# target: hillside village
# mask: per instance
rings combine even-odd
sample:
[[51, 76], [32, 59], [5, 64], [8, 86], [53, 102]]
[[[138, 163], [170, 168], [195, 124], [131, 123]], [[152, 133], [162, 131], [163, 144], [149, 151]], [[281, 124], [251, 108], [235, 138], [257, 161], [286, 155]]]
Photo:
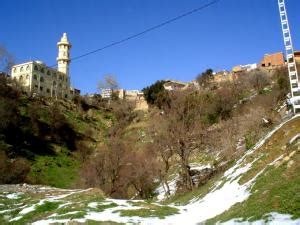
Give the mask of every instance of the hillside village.
[[[71, 60], [70, 50], [72, 46], [68, 39], [67, 35], [65, 32], [61, 39], [57, 44], [58, 50], [57, 64], [58, 68], [57, 70], [51, 67], [47, 66], [41, 61], [32, 61], [25, 63], [14, 65], [11, 70], [11, 78], [16, 80], [22, 86], [23, 90], [29, 95], [36, 95], [48, 97], [72, 99], [75, 95], [80, 95], [80, 90], [70, 86], [70, 79], [69, 68]], [[272, 74], [278, 69], [287, 67], [287, 61], [282, 52], [270, 54], [265, 54], [259, 63], [234, 66], [230, 72], [225, 70], [212, 73], [212, 81], [217, 86], [224, 82], [233, 82], [242, 76], [245, 76], [249, 72], [257, 70]], [[107, 99], [111, 99], [113, 91], [117, 95], [119, 99], [125, 99], [131, 102], [135, 105], [136, 110], [148, 110], [148, 105], [144, 97], [144, 93], [139, 90], [130, 90], [118, 89], [107, 87], [109, 88], [100, 88], [102, 98]], [[190, 82], [186, 82], [173, 80], [165, 80], [164, 87], [166, 91], [176, 91], [190, 89], [198, 90], [202, 88], [196, 80]], [[300, 51], [295, 51], [294, 53], [296, 62], [300, 62]], [[91, 97], [94, 96], [92, 93]]]
[[[26, 61], [19, 64], [14, 63], [8, 49], [0, 45], [0, 60], [3, 70], [0, 74], [0, 225], [12, 224], [16, 225], [31, 224], [38, 225], [55, 224], [108, 224], [193, 225], [200, 224], [249, 225], [253, 224], [300, 225], [300, 94], [298, 74], [300, 70], [300, 51], [293, 50], [284, 0], [278, 0], [278, 4], [286, 53], [265, 53], [258, 62], [235, 66], [229, 71], [225, 70], [215, 71], [209, 67], [195, 75], [189, 82], [170, 79], [161, 79], [138, 90], [127, 90], [121, 87], [117, 79], [111, 75], [106, 75], [97, 83], [97, 93], [83, 94], [79, 87], [73, 87], [71, 68], [74, 60], [71, 49], [77, 49], [68, 33], [58, 34], [56, 65], [48, 65], [39, 59]], [[139, 33], [107, 46], [114, 46], [141, 34]], [[77, 57], [88, 56], [90, 52]]]

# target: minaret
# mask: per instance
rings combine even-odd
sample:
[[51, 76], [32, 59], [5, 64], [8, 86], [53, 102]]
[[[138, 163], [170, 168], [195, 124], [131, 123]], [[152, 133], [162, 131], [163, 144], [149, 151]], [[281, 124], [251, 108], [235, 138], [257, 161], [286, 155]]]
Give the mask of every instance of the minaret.
[[58, 71], [59, 71], [69, 76], [69, 72], [70, 56], [70, 50], [72, 46], [69, 42], [66, 33], [63, 33], [63, 35], [60, 41], [60, 42], [57, 43], [58, 49], [58, 58], [57, 56]]

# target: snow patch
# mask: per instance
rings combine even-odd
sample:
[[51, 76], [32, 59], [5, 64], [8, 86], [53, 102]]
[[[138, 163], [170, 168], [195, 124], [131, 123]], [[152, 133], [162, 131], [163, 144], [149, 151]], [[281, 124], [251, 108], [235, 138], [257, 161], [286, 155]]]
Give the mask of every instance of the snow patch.
[[266, 215], [268, 218], [266, 221], [264, 220], [250, 221], [252, 222], [247, 221], [243, 221], [242, 218], [236, 218], [223, 223], [218, 223], [216, 224], [223, 225], [299, 225], [300, 223], [300, 219], [294, 220], [291, 219], [292, 216], [287, 214], [282, 214], [274, 212], [271, 213]]
[[24, 194], [23, 193], [11, 193], [5, 196], [5, 197], [9, 199], [18, 199], [22, 197], [20, 196]]
[[291, 139], [289, 142], [289, 144], [293, 144], [296, 140], [300, 138], [300, 133], [299, 133], [292, 138]]

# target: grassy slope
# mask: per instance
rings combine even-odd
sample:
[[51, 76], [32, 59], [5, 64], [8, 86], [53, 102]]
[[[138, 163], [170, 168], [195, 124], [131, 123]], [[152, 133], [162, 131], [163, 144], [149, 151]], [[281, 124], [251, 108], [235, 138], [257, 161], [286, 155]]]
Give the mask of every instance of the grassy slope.
[[[70, 151], [65, 147], [53, 145], [56, 153], [55, 155], [39, 155], [34, 157], [34, 161], [32, 163], [31, 171], [28, 177], [28, 180], [35, 183], [47, 185], [60, 188], [70, 188], [75, 185], [79, 178], [80, 161], [79, 160], [76, 153]], [[65, 107], [69, 106], [70, 102], [65, 102], [62, 104], [62, 111], [67, 120], [74, 128], [75, 132], [82, 136], [87, 136], [84, 140], [90, 146], [94, 149], [105, 140], [108, 127], [110, 126], [112, 117], [111, 113], [100, 111], [102, 110], [91, 109], [87, 112], [83, 112], [73, 107]], [[47, 113], [47, 106], [43, 105], [40, 108], [41, 120], [50, 125]], [[90, 136], [86, 133], [88, 132], [93, 134]], [[26, 111], [25, 107], [24, 111]]]
[[41, 184], [46, 184], [55, 187], [64, 188], [68, 188], [72, 186], [78, 180], [79, 162], [76, 158], [70, 155], [69, 156], [65, 153], [58, 153], [57, 155], [51, 156], [36, 156], [31, 168], [30, 174], [29, 175], [29, 179], [35, 182]]
[[[78, 190], [72, 191], [68, 190], [56, 189], [51, 188], [44, 192], [44, 191], [38, 193], [34, 192], [27, 192], [20, 195], [15, 199], [6, 198], [8, 193], [0, 193], [0, 224], [11, 224], [20, 225], [35, 222], [33, 221], [52, 219], [50, 220], [76, 219], [83, 218], [90, 213], [100, 213], [107, 210], [112, 210], [112, 213], [117, 215], [129, 217], [150, 217], [163, 218], [178, 213], [178, 209], [171, 207], [142, 201], [118, 200], [114, 201], [109, 199], [105, 199], [102, 191], [98, 189]], [[87, 220], [84, 224], [118, 224], [118, 223], [103, 221], [102, 222]], [[33, 209], [25, 214], [20, 214], [21, 210], [33, 206], [35, 207]], [[60, 197], [55, 199], [51, 198], [52, 196]], [[128, 208], [123, 208], [125, 204]], [[16, 219], [10, 222], [8, 221], [12, 219]]]
[[259, 176], [251, 190], [251, 195], [246, 201], [236, 204], [227, 211], [220, 215], [212, 219], [207, 221], [207, 224], [214, 224], [218, 221], [226, 221], [235, 218], [241, 218], [241, 220], [247, 220], [252, 221], [265, 218], [267, 213], [276, 212], [293, 215], [293, 219], [300, 218], [300, 158], [299, 145], [288, 145], [290, 139], [300, 132], [300, 118], [298, 117], [284, 126], [274, 134], [272, 138], [250, 156], [248, 158], [249, 161], [254, 158], [259, 157], [259, 158], [248, 172], [244, 174], [239, 183], [243, 183], [252, 178], [268, 164], [272, 162], [276, 159], [282, 156], [277, 162], [266, 169], [263, 174]]

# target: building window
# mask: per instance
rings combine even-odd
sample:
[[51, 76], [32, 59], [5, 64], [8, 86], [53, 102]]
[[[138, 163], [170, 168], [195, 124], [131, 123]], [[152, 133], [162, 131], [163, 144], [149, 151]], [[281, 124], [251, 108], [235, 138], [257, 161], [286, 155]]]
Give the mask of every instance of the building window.
[[23, 77], [22, 74], [19, 78], [19, 81], [23, 81]]
[[53, 89], [52, 94], [55, 95], [55, 90], [54, 91]]
[[46, 91], [48, 93], [50, 93], [50, 89], [48, 87]]
[[40, 79], [40, 82], [44, 82], [44, 78], [42, 76]]
[[56, 78], [57, 78], [57, 77], [56, 73], [53, 73], [53, 77]]
[[69, 95], [65, 94], [65, 98], [68, 98], [68, 96]]
[[46, 72], [44, 70], [44, 68], [41, 68], [40, 72], [41, 70], [41, 74], [42, 73]]
[[56, 86], [56, 81], [53, 81], [53, 86]]
[[298, 84], [296, 83], [292, 83], [292, 88], [297, 88], [298, 86]]
[[33, 76], [34, 81], [35, 80], [37, 80], [37, 75], [35, 73]]
[[59, 87], [62, 88], [62, 84], [60, 82]]
[[27, 79], [29, 79], [29, 75], [27, 73], [26, 78]]
[[26, 68], [27, 71], [29, 71], [30, 67], [29, 68], [29, 64]]
[[63, 80], [63, 78], [61, 74], [59, 77], [60, 80]]
[[51, 74], [49, 70], [47, 71], [47, 75], [49, 75], [50, 77]]
[[20, 69], [20, 71], [21, 73], [24, 69], [22, 66]]
[[37, 89], [38, 89], [38, 85], [33, 86]]
[[38, 68], [35, 64], [34, 69], [36, 71], [38, 71]]
[[15, 74], [17, 72], [17, 68], [14, 68], [13, 71]]
[[41, 85], [40, 87], [40, 91], [43, 91], [43, 87]]

